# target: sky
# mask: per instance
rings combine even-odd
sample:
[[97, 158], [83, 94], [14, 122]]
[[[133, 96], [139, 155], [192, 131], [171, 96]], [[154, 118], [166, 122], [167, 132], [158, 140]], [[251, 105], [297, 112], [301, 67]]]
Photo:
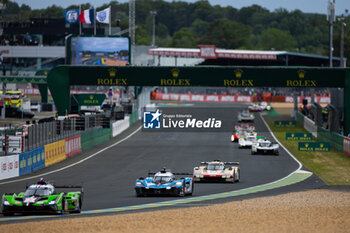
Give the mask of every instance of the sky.
[[[239, 9], [243, 7], [250, 6], [254, 4], [257, 4], [272, 11], [281, 7], [291, 11], [298, 9], [306, 13], [317, 13], [326, 14], [327, 10], [328, 0], [208, 0], [212, 5], [216, 5], [227, 6], [229, 5]], [[29, 5], [33, 9], [40, 9], [45, 8], [54, 4], [65, 8], [73, 4], [71, 3], [78, 4], [89, 3], [94, 6], [98, 7], [106, 3], [108, 4], [111, 0], [13, 0], [20, 5], [23, 4]], [[344, 13], [345, 9], [348, 9], [350, 12], [350, 0], [335, 0], [336, 15], [340, 15]], [[192, 2], [196, 2], [196, 0], [182, 0], [180, 1]], [[117, 0], [121, 3], [128, 2], [128, 0]], [[136, 9], [137, 11], [137, 4]]]

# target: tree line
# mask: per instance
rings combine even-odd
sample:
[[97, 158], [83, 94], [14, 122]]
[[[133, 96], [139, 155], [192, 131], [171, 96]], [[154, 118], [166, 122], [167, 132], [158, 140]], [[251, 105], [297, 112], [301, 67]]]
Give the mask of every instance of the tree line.
[[[323, 55], [328, 55], [329, 47], [329, 26], [325, 14], [304, 13], [299, 10], [290, 11], [281, 8], [274, 11], [270, 11], [258, 5], [254, 5], [239, 9], [229, 6], [212, 5], [206, 0], [202, 0], [192, 3], [181, 1], [168, 2], [163, 0], [136, 0], [136, 45], [150, 45], [152, 38], [152, 17], [149, 11], [156, 11], [156, 45], [160, 47], [171, 47], [196, 48], [198, 44], [210, 44], [220, 48], [231, 49], [283, 50], [294, 52], [299, 52]], [[65, 8], [53, 5], [45, 9], [31, 9], [26, 3], [19, 6], [16, 2], [8, 1], [7, 7], [2, 13], [4, 21], [24, 21], [33, 18], [63, 18], [63, 10], [80, 8], [77, 4]], [[129, 3], [113, 2], [96, 7], [99, 11], [111, 5], [112, 19], [112, 26], [120, 26], [122, 30], [128, 28], [128, 19]], [[340, 22], [336, 21], [334, 25], [334, 55], [339, 57], [340, 33]], [[345, 57], [350, 58], [350, 26], [345, 28]], [[92, 7], [89, 3], [81, 5], [83, 10]], [[345, 17], [345, 24], [350, 25], [350, 17]]]

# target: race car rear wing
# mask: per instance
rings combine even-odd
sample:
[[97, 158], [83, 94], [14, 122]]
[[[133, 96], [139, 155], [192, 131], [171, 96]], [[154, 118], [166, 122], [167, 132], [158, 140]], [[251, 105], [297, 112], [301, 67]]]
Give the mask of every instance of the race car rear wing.
[[[179, 175], [188, 175], [192, 176], [194, 174], [190, 173], [175, 173], [171, 172], [172, 174], [176, 176]], [[148, 176], [151, 176], [156, 174], [157, 173], [159, 172], [148, 172]]]
[[[240, 164], [240, 162], [223, 162], [225, 166], [226, 165], [232, 165], [239, 166]], [[212, 162], [213, 162], [213, 161], [209, 162], [201, 162], [201, 166], [207, 165]], [[214, 160], [214, 162], [220, 162], [222, 161], [215, 160], [217, 161]]]
[[240, 164], [240, 162], [224, 162], [225, 165], [230, 165], [239, 166]]

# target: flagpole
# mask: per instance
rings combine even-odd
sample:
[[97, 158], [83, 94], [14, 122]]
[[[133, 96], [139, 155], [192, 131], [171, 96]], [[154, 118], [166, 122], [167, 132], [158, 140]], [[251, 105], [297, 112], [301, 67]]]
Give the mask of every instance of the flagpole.
[[94, 5], [94, 35], [96, 35], [96, 22], [97, 24], [96, 20], [97, 22], [96, 17], [96, 8]]
[[[82, 33], [82, 26], [80, 21], [78, 18], [79, 24], [79, 35], [83, 34]], [[79, 5], [79, 16], [81, 12], [81, 5]]]
[[109, 16], [109, 35], [111, 35], [111, 7], [110, 5]]

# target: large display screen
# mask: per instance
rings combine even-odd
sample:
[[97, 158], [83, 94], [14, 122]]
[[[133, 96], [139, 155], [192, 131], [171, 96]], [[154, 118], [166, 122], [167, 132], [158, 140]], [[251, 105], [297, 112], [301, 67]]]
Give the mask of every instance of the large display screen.
[[129, 38], [127, 37], [87, 37], [73, 36], [67, 45], [68, 47], [68, 63], [75, 65], [95, 65], [118, 66], [126, 66], [129, 62], [130, 53]]

